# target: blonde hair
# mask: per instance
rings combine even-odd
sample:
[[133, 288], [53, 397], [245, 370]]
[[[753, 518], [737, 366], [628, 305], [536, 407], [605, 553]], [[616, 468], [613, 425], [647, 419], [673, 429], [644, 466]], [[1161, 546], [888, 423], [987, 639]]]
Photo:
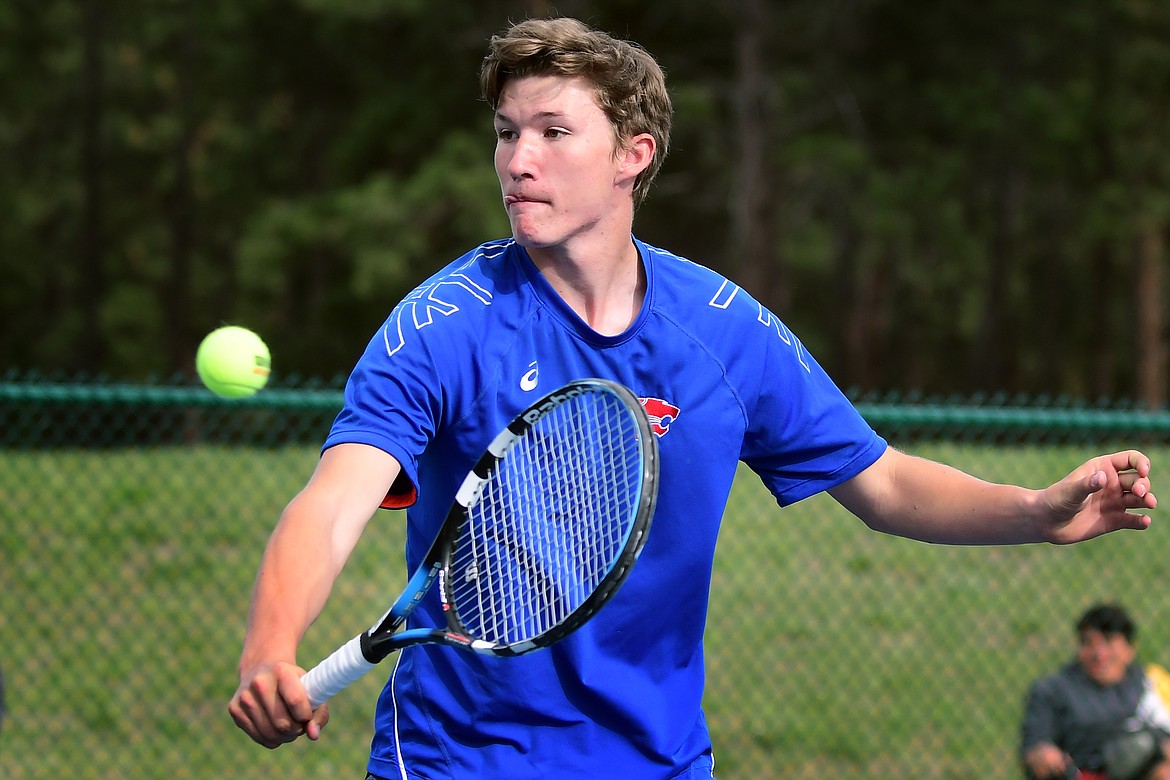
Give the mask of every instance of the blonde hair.
[[617, 39], [571, 18], [528, 19], [513, 25], [503, 33], [492, 37], [488, 54], [483, 61], [480, 73], [481, 95], [495, 112], [508, 79], [532, 76], [550, 76], [583, 77], [594, 86], [599, 105], [613, 126], [617, 149], [623, 149], [628, 140], [641, 133], [648, 133], [655, 139], [656, 150], [650, 163], [635, 181], [633, 196], [635, 208], [644, 201], [668, 151], [672, 118], [672, 104], [665, 85], [664, 73], [654, 58], [638, 44]]

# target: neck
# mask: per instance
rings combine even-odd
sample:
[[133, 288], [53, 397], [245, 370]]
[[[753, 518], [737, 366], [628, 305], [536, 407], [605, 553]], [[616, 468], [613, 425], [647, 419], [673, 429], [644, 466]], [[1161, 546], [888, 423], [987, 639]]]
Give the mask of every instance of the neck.
[[631, 325], [641, 309], [647, 285], [645, 272], [637, 248], [627, 232], [623, 240], [611, 242], [607, 245], [573, 250], [567, 247], [528, 249], [529, 256], [552, 287], [584, 322], [600, 334], [609, 336], [621, 334]]

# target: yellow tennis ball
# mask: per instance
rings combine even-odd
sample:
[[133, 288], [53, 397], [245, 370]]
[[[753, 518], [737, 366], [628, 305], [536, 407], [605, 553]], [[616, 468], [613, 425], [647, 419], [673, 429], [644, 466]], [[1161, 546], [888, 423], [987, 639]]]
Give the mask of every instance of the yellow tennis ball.
[[224, 326], [208, 334], [200, 344], [196, 357], [196, 368], [199, 376], [206, 387], [218, 395], [228, 398], [240, 398], [252, 395], [265, 386], [270, 375], [271, 361], [269, 348], [255, 332], [239, 326]]

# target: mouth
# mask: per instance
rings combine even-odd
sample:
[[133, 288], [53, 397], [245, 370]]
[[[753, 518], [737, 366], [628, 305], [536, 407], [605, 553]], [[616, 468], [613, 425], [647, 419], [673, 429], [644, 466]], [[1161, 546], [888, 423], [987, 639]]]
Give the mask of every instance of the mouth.
[[522, 195], [516, 194], [509, 194], [504, 196], [504, 202], [506, 207], [528, 203], [535, 203], [542, 201]]

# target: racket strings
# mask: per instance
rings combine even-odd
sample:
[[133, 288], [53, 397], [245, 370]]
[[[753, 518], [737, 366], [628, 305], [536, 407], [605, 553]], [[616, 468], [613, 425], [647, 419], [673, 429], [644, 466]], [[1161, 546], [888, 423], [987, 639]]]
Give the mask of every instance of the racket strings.
[[545, 415], [533, 428], [517, 439], [484, 484], [458, 540], [452, 564], [452, 599], [460, 620], [470, 635], [502, 645], [529, 641], [563, 624], [594, 592], [617, 563], [626, 544], [631, 519], [636, 515], [643, 468], [637, 423], [623, 401], [607, 392], [582, 395]]

